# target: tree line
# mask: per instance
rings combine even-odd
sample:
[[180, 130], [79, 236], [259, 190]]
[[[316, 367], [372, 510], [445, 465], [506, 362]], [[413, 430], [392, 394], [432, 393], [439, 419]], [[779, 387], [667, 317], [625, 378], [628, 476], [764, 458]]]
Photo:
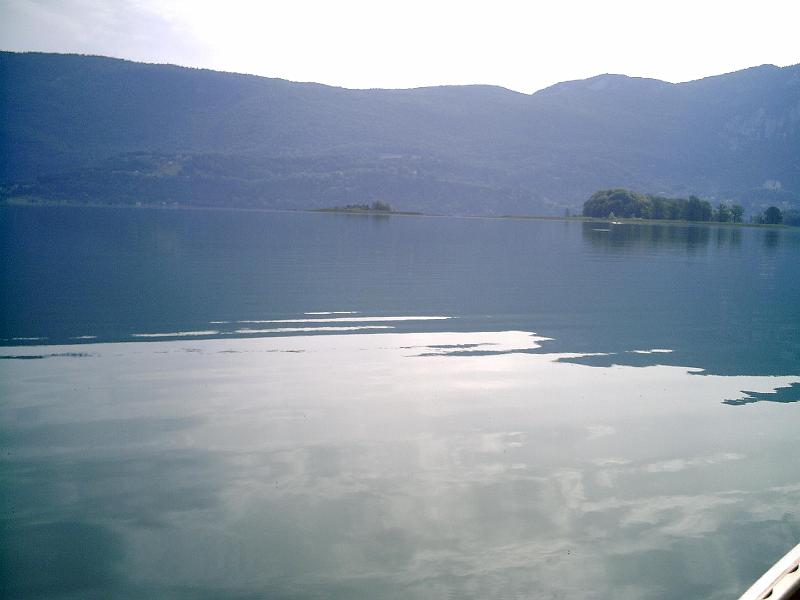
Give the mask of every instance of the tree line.
[[395, 212], [392, 207], [388, 202], [382, 200], [378, 200], [370, 204], [365, 203], [361, 204], [348, 204], [344, 206], [338, 206], [331, 209], [326, 209], [324, 210], [359, 212], [384, 212], [388, 213]]
[[[709, 202], [693, 195], [686, 198], [670, 198], [658, 195], [642, 194], [626, 189], [598, 190], [583, 205], [583, 215], [588, 217], [605, 218], [635, 218], [661, 220], [679, 220], [701, 222], [723, 222], [742, 223], [744, 216], [744, 208], [740, 205], [721, 202], [714, 208]], [[779, 208], [771, 206], [761, 214], [750, 219], [755, 223], [778, 224], [783, 222], [783, 215]]]

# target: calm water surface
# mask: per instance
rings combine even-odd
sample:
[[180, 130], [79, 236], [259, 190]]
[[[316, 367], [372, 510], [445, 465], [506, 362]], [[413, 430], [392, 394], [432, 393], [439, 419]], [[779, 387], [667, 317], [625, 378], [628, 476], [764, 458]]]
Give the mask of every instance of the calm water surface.
[[436, 218], [386, 218], [317, 214], [101, 209], [7, 208], [0, 210], [2, 321], [0, 325], [0, 498], [2, 509], [0, 584], [4, 598], [731, 598], [742, 590], [800, 538], [800, 465], [796, 435], [800, 419], [800, 234], [793, 230]]

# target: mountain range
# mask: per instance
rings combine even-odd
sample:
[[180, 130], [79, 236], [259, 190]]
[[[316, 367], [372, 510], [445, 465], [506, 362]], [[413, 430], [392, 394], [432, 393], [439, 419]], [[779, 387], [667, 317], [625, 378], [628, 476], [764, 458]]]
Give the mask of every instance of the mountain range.
[[770, 64], [681, 84], [619, 75], [606, 75], [560, 83], [529, 95], [491, 86], [446, 86], [399, 90], [355, 90], [285, 80], [93, 56], [0, 52], [0, 192], [2, 196], [98, 203], [143, 203], [302, 209], [387, 200], [397, 209], [442, 214], [563, 214], [565, 209], [577, 210], [596, 189], [624, 187], [646, 193], [679, 196], [696, 195], [709, 200], [739, 202], [752, 213], [772, 204], [786, 208], [800, 206], [800, 65], [779, 68]]

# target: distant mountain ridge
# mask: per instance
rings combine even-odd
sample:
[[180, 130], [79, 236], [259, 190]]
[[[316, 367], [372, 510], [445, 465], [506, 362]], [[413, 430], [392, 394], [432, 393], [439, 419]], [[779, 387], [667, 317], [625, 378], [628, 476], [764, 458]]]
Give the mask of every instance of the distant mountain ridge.
[[771, 204], [787, 207], [800, 203], [800, 65], [780, 68], [768, 65], [680, 84], [614, 74], [560, 83], [530, 95], [491, 86], [450, 86], [397, 90], [352, 90], [316, 84], [90, 56], [0, 52], [0, 179], [4, 196], [23, 196], [72, 201], [166, 203], [277, 208], [312, 208], [387, 200], [397, 209], [450, 214], [561, 214], [565, 208], [577, 209], [596, 189], [620, 187], [667, 195], [695, 194], [713, 201], [735, 201], [756, 212]]

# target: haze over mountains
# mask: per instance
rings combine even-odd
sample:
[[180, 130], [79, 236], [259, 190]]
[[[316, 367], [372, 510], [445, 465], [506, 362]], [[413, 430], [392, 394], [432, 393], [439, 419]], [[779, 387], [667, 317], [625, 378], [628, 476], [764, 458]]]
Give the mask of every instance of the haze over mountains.
[[322, 85], [89, 56], [1, 52], [0, 57], [0, 180], [3, 196], [109, 203], [158, 203], [300, 209], [387, 200], [397, 209], [450, 214], [562, 214], [565, 208], [576, 210], [597, 188], [622, 187], [674, 196], [694, 194], [713, 201], [731, 200], [754, 212], [772, 204], [787, 208], [800, 205], [800, 65], [781, 68], [767, 65], [682, 84], [610, 74], [562, 83], [529, 95], [489, 86], [453, 86], [400, 90], [350, 90]]

